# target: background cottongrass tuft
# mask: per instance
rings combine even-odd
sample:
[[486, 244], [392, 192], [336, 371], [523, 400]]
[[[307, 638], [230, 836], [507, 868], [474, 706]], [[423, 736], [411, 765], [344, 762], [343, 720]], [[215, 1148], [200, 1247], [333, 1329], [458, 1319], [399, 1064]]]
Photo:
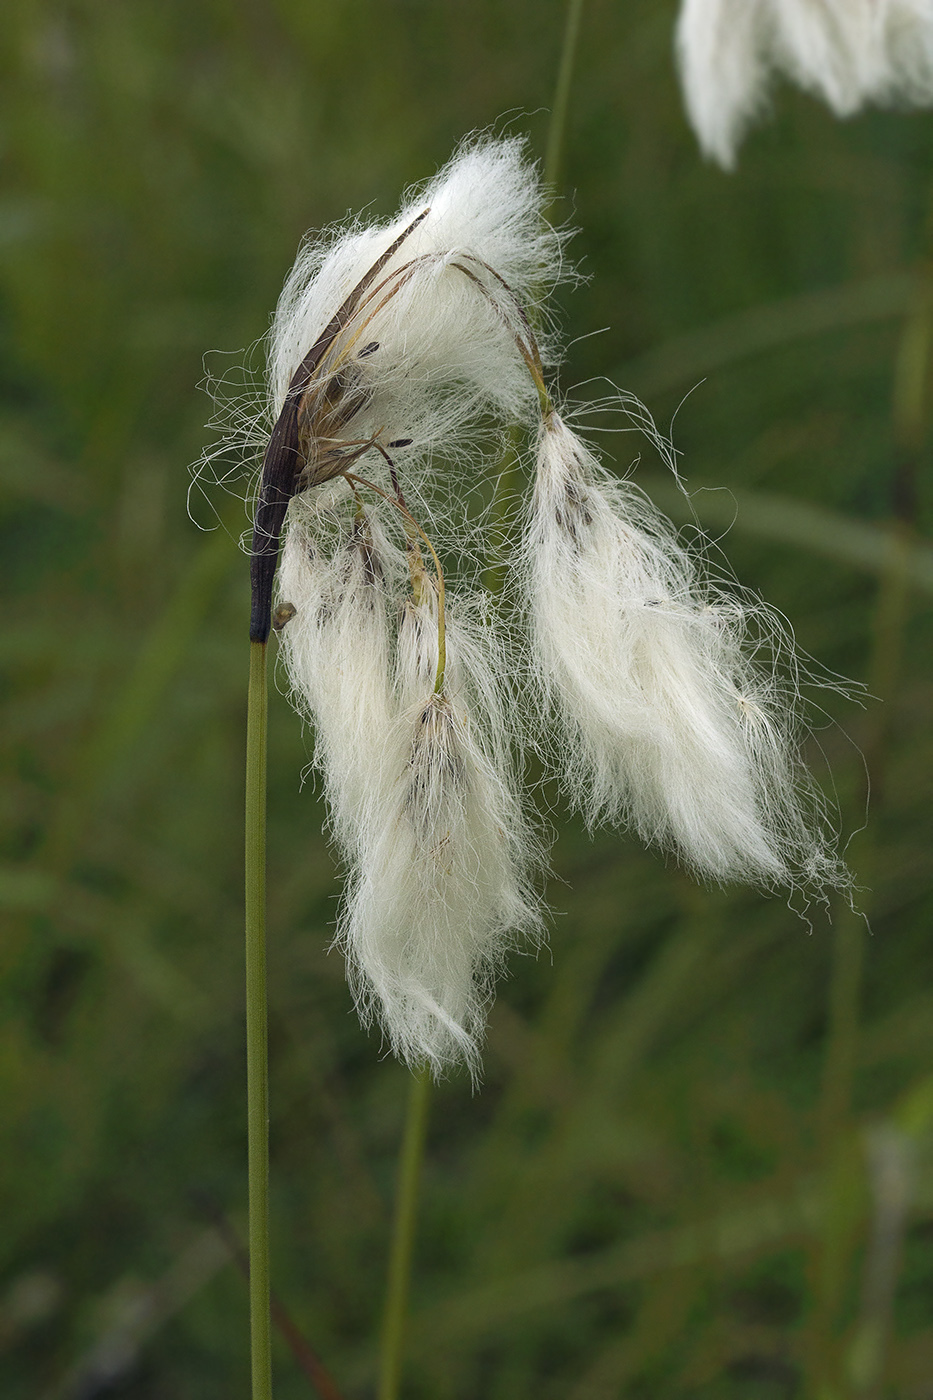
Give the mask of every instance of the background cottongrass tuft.
[[676, 43], [687, 110], [704, 152], [729, 170], [735, 164], [737, 148], [748, 127], [766, 110], [775, 76], [781, 75], [823, 99], [837, 116], [847, 117], [869, 103], [901, 106], [933, 104], [933, 6], [929, 0], [684, 0], [678, 22]]

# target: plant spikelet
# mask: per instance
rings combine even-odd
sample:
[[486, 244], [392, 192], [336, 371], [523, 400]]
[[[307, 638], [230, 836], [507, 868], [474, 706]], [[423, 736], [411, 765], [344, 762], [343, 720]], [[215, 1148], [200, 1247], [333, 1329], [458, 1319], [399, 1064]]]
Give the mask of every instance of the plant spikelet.
[[591, 824], [605, 818], [627, 821], [644, 839], [674, 852], [695, 872], [717, 881], [745, 880], [766, 886], [847, 884], [847, 872], [826, 849], [821, 830], [819, 803], [796, 756], [796, 686], [781, 686], [773, 673], [753, 661], [756, 631], [769, 615], [713, 588], [677, 540], [672, 526], [630, 482], [612, 479], [556, 413], [540, 433], [536, 484], [525, 544], [536, 670], [562, 729], [562, 766], [569, 789]]
[[348, 442], [405, 440], [407, 461], [441, 450], [461, 455], [483, 412], [527, 421], [537, 398], [514, 340], [523, 318], [518, 306], [531, 304], [552, 285], [560, 270], [560, 237], [541, 221], [542, 193], [535, 166], [526, 159], [523, 139], [468, 142], [432, 181], [414, 191], [396, 218], [387, 224], [336, 230], [330, 239], [319, 237], [304, 244], [283, 289], [271, 333], [269, 357], [270, 414], [274, 419], [283, 406], [294, 372], [356, 286], [394, 243], [399, 243], [352, 311], [320, 366], [311, 392], [339, 398], [339, 412], [333, 413], [335, 438]]
[[[543, 367], [555, 358], [538, 334], [544, 295], [560, 271], [561, 238], [543, 222], [541, 184], [520, 140], [472, 140], [385, 225], [355, 226], [303, 247], [283, 291], [270, 338], [268, 411], [275, 423], [266, 448], [253, 530], [251, 639], [263, 642], [276, 627], [296, 707], [314, 724], [313, 765], [321, 777], [348, 882], [336, 932], [362, 1019], [379, 1024], [391, 1049], [412, 1067], [428, 1064], [436, 1076], [460, 1062], [478, 1078], [482, 1032], [505, 951], [542, 935], [542, 917], [533, 886], [544, 852], [525, 809], [512, 755], [522, 701], [510, 685], [517, 666], [490, 598], [446, 587], [441, 556], [449, 544], [459, 567], [470, 573], [472, 533], [484, 529], [464, 504], [476, 485], [477, 441], [492, 424], [539, 422], [536, 482], [521, 555], [505, 586], [522, 579], [531, 623], [532, 707], [523, 732], [543, 751], [548, 718], [555, 719], [559, 769], [590, 824], [620, 820], [706, 878], [772, 887], [849, 888], [851, 879], [826, 839], [823, 804], [797, 753], [799, 698], [794, 654], [785, 630], [763, 604], [716, 584], [636, 486], [611, 477], [552, 407]], [[639, 402], [622, 394], [617, 403], [677, 472], [674, 454]], [[750, 0], [731, 37], [742, 36], [775, 0]], [[831, 3], [794, 1], [813, 15]], [[683, 27], [694, 23], [696, 4], [685, 6]], [[275, 584], [279, 538], [286, 536]]]
[[373, 749], [387, 742], [397, 709], [391, 683], [388, 590], [398, 558], [371, 512], [358, 518], [348, 531], [345, 525], [331, 549], [326, 548], [322, 517], [296, 501], [292, 505], [278, 578], [279, 616], [287, 616], [280, 633], [283, 656], [296, 707], [315, 723], [314, 761], [323, 778], [337, 838], [344, 851], [353, 851], [371, 799]]
[[413, 1066], [428, 1063], [437, 1075], [453, 1062], [464, 1061], [475, 1078], [479, 1070], [479, 1045], [496, 974], [504, 952], [522, 936], [538, 937], [542, 924], [528, 874], [539, 853], [519, 801], [507, 746], [501, 694], [483, 633], [448, 614], [446, 683], [442, 692], [432, 692], [437, 660], [436, 611], [431, 601], [404, 607], [400, 620], [396, 690], [401, 710], [384, 749], [373, 764], [374, 799], [369, 808], [338, 939], [347, 952], [356, 998], [365, 1017], [377, 1017], [395, 1053]]

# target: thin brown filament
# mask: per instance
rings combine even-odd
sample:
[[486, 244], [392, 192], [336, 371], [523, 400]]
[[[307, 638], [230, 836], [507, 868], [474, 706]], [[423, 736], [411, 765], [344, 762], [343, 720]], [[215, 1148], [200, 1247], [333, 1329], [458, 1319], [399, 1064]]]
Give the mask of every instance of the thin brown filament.
[[[343, 476], [351, 486], [355, 483], [373, 491], [383, 499], [395, 507], [417, 532], [426, 545], [432, 557], [437, 574], [438, 596], [437, 620], [438, 626], [438, 662], [434, 690], [435, 695], [442, 693], [446, 664], [445, 591], [444, 574], [438, 555], [429, 537], [409, 510], [395, 497], [374, 483], [353, 473], [343, 472]], [[374, 444], [391, 466], [391, 459], [379, 443]]]
[[[484, 268], [501, 284], [506, 291], [528, 335], [529, 345], [539, 372], [543, 376], [543, 366], [535, 333], [527, 313], [520, 299], [506, 279], [489, 263], [473, 254], [457, 254]], [[459, 264], [455, 264], [460, 270], [464, 270]]]
[[[451, 262], [450, 266], [457, 269], [478, 287], [512, 337], [524, 361], [537, 390], [543, 416], [547, 416], [552, 407], [543, 376], [543, 368], [534, 335], [529, 326], [530, 343], [526, 344], [522, 337], [516, 333], [500, 305], [490, 293], [481, 280], [473, 271], [458, 262]], [[516, 300], [515, 303], [523, 321], [527, 326], [527, 319]], [[508, 284], [499, 278], [509, 291]], [[473, 261], [482, 262], [478, 258]]]
[[[348, 341], [342, 343], [339, 348], [340, 359], [328, 369], [328, 377], [341, 368], [349, 361], [352, 349], [361, 337], [364, 331], [376, 316], [401, 289], [404, 284], [413, 274], [413, 270], [421, 263], [437, 260], [438, 254], [422, 254], [390, 272], [353, 307], [354, 315], [366, 308], [379, 293], [395, 279], [396, 284], [360, 324]], [[332, 346], [336, 345], [336, 336], [322, 358], [323, 365]]]
[[401, 245], [430, 212], [430, 206], [418, 215], [369, 268], [355, 285], [293, 375], [288, 392], [296, 396], [305, 390], [312, 374], [326, 357], [334, 341], [356, 311], [361, 297], [373, 279], [385, 266]]

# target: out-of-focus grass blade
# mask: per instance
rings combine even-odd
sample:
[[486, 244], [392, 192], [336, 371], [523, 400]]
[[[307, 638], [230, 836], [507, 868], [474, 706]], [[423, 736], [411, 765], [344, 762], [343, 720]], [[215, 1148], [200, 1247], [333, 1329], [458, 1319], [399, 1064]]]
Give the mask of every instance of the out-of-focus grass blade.
[[198, 1292], [228, 1263], [228, 1249], [212, 1227], [190, 1240], [155, 1284], [144, 1284], [129, 1277], [116, 1286], [108, 1302], [108, 1323], [93, 1340], [87, 1350], [78, 1356], [65, 1375], [43, 1393], [43, 1400], [83, 1400], [102, 1394], [135, 1369], [142, 1347]]
[[141, 647], [131, 671], [89, 748], [88, 761], [102, 781], [142, 731], [153, 714], [164, 691], [181, 664], [205, 615], [213, 602], [217, 586], [230, 566], [234, 553], [225, 531], [218, 530], [197, 552], [171, 598]]
[[[637, 479], [650, 496], [677, 521], [698, 519], [703, 528], [718, 530], [733, 529], [823, 555], [865, 572], [879, 574], [891, 567], [895, 547], [889, 528], [860, 521], [825, 507], [768, 493], [709, 487], [690, 481], [690, 498], [685, 497], [673, 481], [647, 473]], [[896, 547], [904, 559], [898, 561], [913, 587], [925, 593], [933, 593], [933, 548], [920, 544], [909, 545], [899, 542]]]
[[27, 870], [15, 867], [2, 866], [0, 870], [0, 906], [9, 910], [30, 911], [44, 908], [58, 893], [58, 884], [54, 876], [38, 870]]
[[79, 761], [74, 787], [59, 807], [58, 820], [50, 835], [46, 860], [56, 868], [66, 868], [91, 795], [105, 789], [117, 764], [144, 730], [170, 682], [184, 660], [234, 555], [229, 537], [220, 529], [194, 556], [163, 611], [149, 631], [124, 682], [92, 734]]
[[796, 342], [849, 327], [895, 318], [907, 311], [916, 287], [916, 279], [910, 272], [888, 273], [853, 284], [829, 288], [756, 306], [732, 315], [699, 330], [668, 340], [641, 356], [620, 365], [612, 376], [615, 382], [646, 397], [677, 388], [750, 357]]
[[766, 1196], [708, 1220], [666, 1230], [653, 1231], [584, 1258], [566, 1258], [495, 1281], [453, 1300], [426, 1309], [413, 1323], [413, 1345], [420, 1351], [431, 1351], [435, 1346], [464, 1335], [477, 1336], [533, 1309], [560, 1305], [585, 1294], [635, 1281], [659, 1272], [689, 1266], [708, 1259], [737, 1257], [803, 1237], [819, 1224], [821, 1194], [815, 1181], [799, 1181], [794, 1191], [782, 1197]]

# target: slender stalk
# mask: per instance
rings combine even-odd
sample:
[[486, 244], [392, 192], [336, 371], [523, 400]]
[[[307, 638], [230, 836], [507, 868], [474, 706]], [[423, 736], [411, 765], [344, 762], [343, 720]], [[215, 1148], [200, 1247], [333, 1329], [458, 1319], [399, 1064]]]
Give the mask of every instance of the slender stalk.
[[581, 23], [583, 0], [569, 0], [559, 68], [547, 138], [544, 168], [544, 178], [553, 188], [558, 180], [577, 42]]
[[399, 1159], [392, 1238], [383, 1326], [378, 1400], [397, 1400], [400, 1386], [418, 1195], [424, 1149], [431, 1081], [429, 1069], [425, 1066], [412, 1076], [402, 1145]]
[[[906, 572], [906, 552], [909, 547], [908, 527], [894, 519], [889, 528], [890, 551], [888, 564], [880, 582], [875, 612], [868, 680], [869, 693], [880, 698], [885, 704], [876, 711], [864, 740], [864, 758], [874, 820], [872, 828], [861, 833], [853, 845], [853, 861], [866, 891], [860, 902], [864, 914], [868, 911], [877, 862], [877, 823], [884, 796], [890, 708], [897, 691], [909, 606], [909, 590]], [[829, 989], [829, 1027], [821, 1090], [819, 1130], [823, 1157], [828, 1161], [850, 1118], [852, 1093], [857, 1059], [860, 1004], [867, 932], [865, 918], [843, 903], [836, 912], [832, 966]]]
[[[583, 0], [568, 0], [557, 76], [545, 142], [543, 178], [546, 185], [555, 193], [560, 178], [564, 140], [578, 39], [582, 20]], [[490, 513], [492, 542], [483, 581], [489, 592], [496, 595], [505, 587], [507, 568], [503, 556], [503, 544], [511, 529], [510, 505], [521, 486], [521, 448], [524, 434], [513, 428], [503, 455]], [[528, 365], [539, 393], [542, 413], [545, 417], [552, 407], [543, 380], [539, 357], [535, 365]], [[529, 330], [534, 342], [534, 328], [529, 322]], [[545, 212], [549, 217], [554, 200]]]
[[247, 1062], [249, 1217], [250, 1308], [252, 1400], [272, 1400], [269, 1259], [268, 1071], [265, 924], [267, 695], [265, 642], [252, 641], [250, 648], [246, 762], [245, 883], [246, 925], [246, 1038]]
[[[828, 1003], [828, 1033], [821, 1090], [819, 1133], [824, 1161], [829, 1161], [849, 1119], [858, 1043], [860, 999], [866, 930], [863, 916], [842, 905], [836, 913]], [[864, 879], [864, 860], [859, 869]]]
[[[933, 265], [921, 268], [920, 293], [902, 331], [894, 376], [893, 427], [896, 461], [891, 491], [888, 559], [880, 580], [874, 619], [868, 681], [869, 692], [886, 703], [875, 712], [864, 742], [865, 767], [874, 811], [872, 825], [855, 844], [859, 877], [870, 890], [880, 862], [878, 820], [885, 796], [892, 703], [898, 690], [910, 608], [909, 557], [915, 534], [916, 480], [927, 437], [930, 414], [929, 378], [933, 335]], [[830, 1190], [836, 1172], [845, 1168], [858, 1054], [859, 1024], [867, 932], [864, 919], [846, 905], [837, 910], [829, 999], [829, 1023], [819, 1110], [819, 1149]], [[815, 1305], [810, 1327], [808, 1390], [819, 1395], [831, 1389], [839, 1369], [839, 1320], [857, 1234], [857, 1222], [843, 1210], [829, 1210], [814, 1260]], [[875, 1318], [877, 1347], [855, 1357], [863, 1393], [873, 1394], [882, 1383], [888, 1318]], [[890, 1308], [894, 1285], [892, 1280], [884, 1307]], [[868, 913], [870, 894], [862, 899], [863, 912]]]
[[[381, 1366], [378, 1400], [397, 1400], [400, 1382], [418, 1192], [423, 1155], [430, 1088], [430, 1071], [425, 1067], [414, 1076], [410, 1092], [399, 1166], [394, 1223], [382, 1337]], [[569, 0], [558, 75], [546, 144], [544, 179], [553, 186], [557, 182], [583, 0]], [[498, 534], [508, 530], [509, 502], [515, 489], [519, 463], [517, 436], [513, 434], [499, 473], [491, 515]], [[530, 322], [531, 349], [519, 338], [517, 342], [538, 389], [544, 414], [551, 409]], [[492, 557], [485, 573], [490, 592], [499, 593], [505, 581], [502, 562]], [[444, 666], [443, 593], [439, 596], [439, 659], [435, 692], [442, 686]], [[443, 590], [443, 575], [435, 551], [417, 522], [413, 522], [430, 550], [438, 571], [439, 585]], [[458, 263], [459, 269], [476, 282], [475, 275]], [[360, 480], [347, 473], [348, 480]]]

